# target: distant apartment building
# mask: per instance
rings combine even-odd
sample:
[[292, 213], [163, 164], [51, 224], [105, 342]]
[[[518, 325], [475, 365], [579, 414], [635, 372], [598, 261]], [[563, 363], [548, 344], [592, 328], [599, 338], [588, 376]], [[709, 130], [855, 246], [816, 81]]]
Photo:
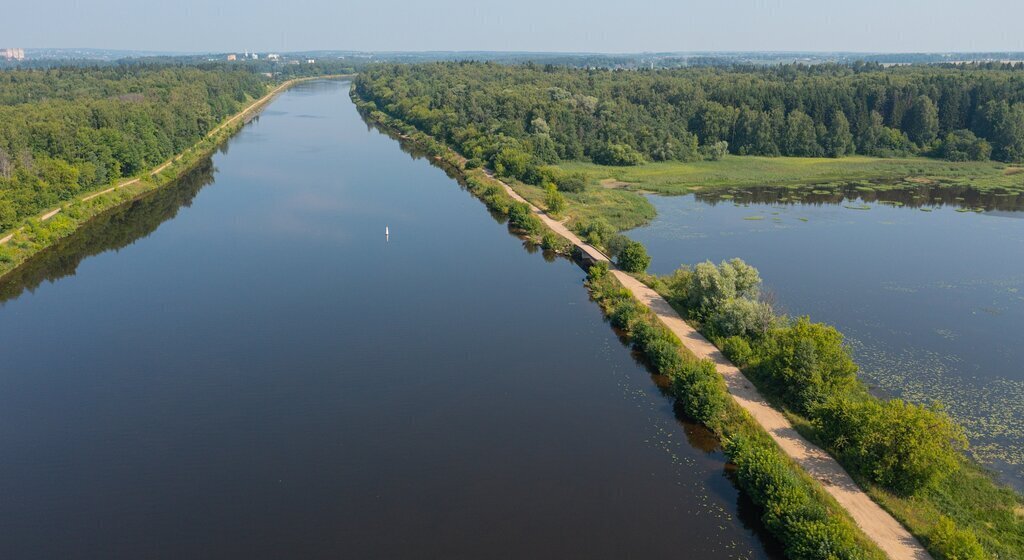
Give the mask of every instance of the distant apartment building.
[[0, 56], [7, 60], [24, 60], [25, 56], [24, 49], [20, 48], [5, 48], [0, 50]]
[[315, 59], [309, 58], [311, 59], [307, 59], [306, 62], [308, 64], [313, 64], [315, 63]]
[[280, 55], [276, 53], [270, 53], [266, 55], [266, 59], [276, 61], [280, 60]]
[[235, 61], [237, 60], [237, 56], [234, 54], [230, 54], [228, 55], [227, 56], [227, 61]]

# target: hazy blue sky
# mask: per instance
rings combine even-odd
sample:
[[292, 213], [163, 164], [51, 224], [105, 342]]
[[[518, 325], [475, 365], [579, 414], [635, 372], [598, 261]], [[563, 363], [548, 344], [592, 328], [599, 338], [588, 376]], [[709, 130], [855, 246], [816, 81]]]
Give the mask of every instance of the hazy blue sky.
[[182, 51], [301, 50], [324, 49], [382, 50], [501, 50], [634, 52], [641, 51], [750, 50], [951, 51], [1024, 50], [1024, 0], [503, 0], [432, 0], [420, 2], [376, 0], [283, 0], [271, 2], [250, 0], [10, 0], [0, 11], [0, 47], [84, 47]]

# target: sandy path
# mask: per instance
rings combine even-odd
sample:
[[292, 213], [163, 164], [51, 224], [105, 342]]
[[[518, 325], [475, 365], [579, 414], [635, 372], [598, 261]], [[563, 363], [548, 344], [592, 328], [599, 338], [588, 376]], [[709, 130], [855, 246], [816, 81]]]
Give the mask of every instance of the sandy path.
[[[612, 273], [642, 303], [652, 310], [663, 324], [678, 337], [686, 348], [699, 358], [712, 360], [726, 381], [728, 389], [734, 400], [758, 422], [783, 450], [824, 487], [851, 516], [860, 528], [891, 558], [901, 560], [924, 560], [932, 558], [919, 542], [894, 518], [867, 495], [833, 457], [801, 436], [783, 414], [770, 406], [738, 368], [728, 361], [720, 351], [691, 326], [656, 292], [632, 276], [611, 266]], [[608, 257], [593, 247], [583, 242], [562, 223], [553, 219], [515, 192], [509, 185], [500, 181], [511, 198], [529, 204], [534, 213], [550, 228], [596, 259], [608, 262]]]

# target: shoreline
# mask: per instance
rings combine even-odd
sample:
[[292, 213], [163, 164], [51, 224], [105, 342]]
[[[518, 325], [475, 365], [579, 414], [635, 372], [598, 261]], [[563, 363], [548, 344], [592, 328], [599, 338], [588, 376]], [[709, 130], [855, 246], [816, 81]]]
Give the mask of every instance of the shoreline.
[[[920, 560], [932, 558], [922, 545], [906, 528], [859, 487], [836, 459], [801, 436], [781, 412], [771, 407], [737, 368], [727, 361], [723, 355], [681, 318], [662, 297], [630, 275], [614, 267], [609, 258], [596, 248], [584, 242], [567, 228], [563, 222], [556, 220], [515, 191], [512, 187], [486, 170], [479, 170], [484, 179], [500, 185], [504, 195], [517, 203], [527, 205], [532, 215], [538, 218], [546, 229], [568, 241], [576, 251], [582, 252], [593, 262], [607, 263], [617, 283], [677, 337], [685, 350], [698, 357], [711, 356], [719, 372], [728, 383], [730, 396], [789, 459], [800, 465], [801, 473], [814, 479], [819, 489], [827, 493], [867, 538], [890, 558]], [[451, 166], [456, 175], [468, 184], [472, 181], [470, 171], [464, 168], [465, 158], [445, 146], [445, 153], [433, 157]], [[376, 118], [368, 111], [363, 113], [367, 119], [397, 134], [399, 140], [424, 145], [421, 141], [394, 125]], [[430, 136], [418, 131], [418, 135], [436, 143]]]
[[[157, 166], [134, 177], [122, 179], [115, 184], [101, 187], [93, 191], [84, 193], [21, 224], [0, 238], [0, 251], [15, 249], [7, 261], [0, 260], [0, 281], [59, 240], [71, 235], [97, 216], [132, 202], [149, 193], [172, 184], [227, 141], [277, 96], [298, 84], [309, 81], [352, 78], [354, 73], [296, 78], [280, 83], [265, 94], [215, 126], [201, 140]], [[53, 225], [57, 216], [64, 218], [63, 223]]]

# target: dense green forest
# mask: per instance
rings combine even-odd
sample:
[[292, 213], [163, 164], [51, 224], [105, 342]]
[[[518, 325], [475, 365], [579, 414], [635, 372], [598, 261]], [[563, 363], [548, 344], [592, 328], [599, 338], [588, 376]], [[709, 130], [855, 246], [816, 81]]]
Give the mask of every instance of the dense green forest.
[[909, 67], [885, 68], [874, 64], [679, 69], [656, 71], [608, 71], [532, 65], [508, 66], [489, 63], [453, 62], [410, 66], [382, 65], [368, 67], [356, 81], [356, 93], [382, 110], [452, 145], [475, 164], [492, 166], [497, 172], [535, 184], [542, 182], [546, 163], [586, 159], [606, 165], [634, 165], [647, 161], [715, 159], [727, 153], [744, 155], [840, 157], [854, 153], [886, 157], [918, 154], [955, 160], [996, 160], [1008, 162], [1024, 161], [1024, 69], [1019, 66]]
[[123, 177], [136, 175], [194, 144], [222, 120], [241, 109], [247, 101], [265, 93], [270, 78], [252, 72], [217, 69], [136, 65], [95, 68], [67, 68], [0, 72], [0, 232], [11, 227], [19, 221], [86, 191]]

